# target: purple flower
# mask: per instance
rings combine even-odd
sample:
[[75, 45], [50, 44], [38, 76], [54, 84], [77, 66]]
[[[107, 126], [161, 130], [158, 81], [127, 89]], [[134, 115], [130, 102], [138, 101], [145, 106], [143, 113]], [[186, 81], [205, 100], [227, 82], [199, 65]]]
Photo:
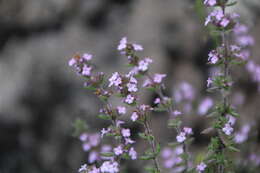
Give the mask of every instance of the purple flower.
[[89, 141], [90, 145], [94, 147], [98, 145], [99, 145], [100, 141], [100, 135], [97, 133], [94, 134], [89, 136]]
[[120, 51], [123, 51], [127, 46], [127, 37], [123, 37], [120, 41], [120, 42], [117, 49]]
[[186, 139], [186, 133], [185, 132], [181, 132], [176, 136], [177, 142], [181, 143], [185, 141]]
[[177, 116], [182, 114], [183, 113], [177, 110], [174, 110], [172, 113], [172, 115]]
[[127, 86], [129, 92], [137, 92], [138, 90], [137, 85], [134, 83], [128, 83]]
[[100, 169], [99, 169], [94, 166], [88, 173], [100, 173]]
[[120, 115], [126, 114], [126, 107], [122, 106], [117, 106], [117, 110], [118, 114], [122, 114]]
[[204, 99], [203, 99], [199, 106], [198, 110], [198, 114], [201, 115], [205, 115], [208, 111], [213, 105], [213, 100], [211, 98], [207, 97]]
[[137, 112], [133, 112], [131, 116], [131, 120], [134, 121], [136, 121], [138, 119], [138, 115]]
[[87, 166], [88, 165], [85, 164], [81, 165], [82, 166], [78, 169], [78, 173], [79, 172], [87, 171]]
[[196, 170], [200, 173], [205, 170], [205, 168], [208, 166], [203, 162], [201, 162], [198, 166], [197, 164]]
[[125, 141], [126, 146], [128, 144], [132, 144], [136, 142], [131, 139], [127, 137], [126, 136]]
[[123, 137], [130, 137], [131, 133], [130, 134], [130, 129], [124, 129], [124, 127], [121, 131]]
[[116, 72], [112, 74], [111, 78], [109, 78], [109, 83], [110, 81], [109, 86], [110, 87], [114, 85], [115, 86], [119, 86], [122, 82], [122, 80], [118, 72]]
[[88, 161], [89, 163], [93, 163], [97, 160], [99, 155], [98, 154], [96, 151], [93, 151], [89, 153]]
[[82, 58], [86, 61], [90, 61], [92, 59], [92, 55], [87, 53], [83, 54]]
[[119, 145], [119, 146], [113, 149], [113, 150], [116, 156], [117, 154], [117, 156], [123, 154], [123, 149], [121, 145]]
[[103, 162], [103, 163], [100, 168], [100, 171], [103, 173], [115, 173], [119, 172], [119, 164], [115, 161], [107, 161]]
[[144, 72], [148, 70], [149, 64], [153, 62], [152, 59], [148, 58], [144, 58], [146, 59], [139, 61], [138, 67], [139, 71], [140, 71]]
[[77, 63], [76, 59], [75, 58], [71, 58], [68, 63], [70, 67], [71, 66], [75, 66]]
[[133, 47], [135, 51], [142, 51], [143, 49], [143, 47], [141, 45], [137, 44], [132, 44]]
[[91, 145], [88, 143], [83, 143], [82, 147], [83, 149], [83, 151], [89, 151], [91, 149]]
[[210, 52], [208, 56], [209, 56], [208, 59], [209, 63], [212, 64], [216, 64], [218, 62], [219, 58], [218, 56], [219, 56], [217, 52], [214, 50]]
[[207, 80], [207, 87], [211, 87], [210, 86], [213, 82], [213, 80], [209, 77]]
[[111, 131], [111, 129], [109, 128], [105, 129], [104, 127], [101, 131], [101, 138], [104, 138], [102, 137]]
[[160, 104], [161, 101], [160, 98], [156, 98], [154, 101], [154, 104]]
[[82, 133], [79, 137], [80, 141], [85, 142], [87, 140], [88, 136], [88, 134], [86, 133]]
[[233, 131], [233, 129], [229, 123], [226, 123], [224, 127], [223, 126], [222, 130], [225, 134], [229, 136], [229, 134], [230, 136]]
[[131, 95], [130, 94], [128, 95], [127, 96], [124, 101], [126, 102], [124, 103], [132, 104], [134, 102], [135, 98]]
[[166, 74], [155, 74], [153, 80], [154, 82], [160, 84], [162, 82], [163, 78], [167, 77], [166, 76]]
[[188, 127], [184, 127], [183, 130], [186, 134], [191, 135], [193, 133], [192, 128]]
[[136, 160], [137, 158], [137, 153], [132, 146], [129, 151], [129, 156], [130, 156], [132, 160]]
[[230, 22], [230, 20], [226, 18], [223, 18], [220, 23], [220, 24], [222, 27], [226, 27]]
[[216, 0], [205, 0], [204, 3], [205, 5], [210, 6], [215, 6], [217, 4]]
[[82, 71], [82, 75], [86, 76], [90, 76], [91, 74], [92, 67], [88, 66], [89, 65], [84, 64]]

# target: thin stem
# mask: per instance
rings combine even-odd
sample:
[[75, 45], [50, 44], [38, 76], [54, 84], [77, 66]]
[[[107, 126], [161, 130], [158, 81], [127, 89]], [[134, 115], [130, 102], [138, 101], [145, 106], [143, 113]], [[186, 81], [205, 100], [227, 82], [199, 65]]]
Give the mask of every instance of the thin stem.
[[[161, 85], [160, 88], [155, 91], [159, 96], [162, 101], [166, 96], [163, 93]], [[190, 156], [188, 150], [188, 145], [184, 143], [183, 144], [183, 150], [186, 155], [187, 153], [187, 156]], [[185, 169], [182, 171], [185, 172], [187, 171], [189, 166], [188, 163], [189, 163], [188, 161], [189, 159], [188, 158], [184, 160], [185, 164]], [[173, 107], [172, 106], [168, 106], [170, 107], [167, 107], [167, 112], [171, 115], [173, 111]], [[148, 73], [146, 75], [152, 82], [153, 80], [150, 74]], [[178, 127], [176, 127], [177, 134], [178, 133], [182, 132], [180, 131], [182, 130]]]
[[[144, 125], [145, 129], [149, 136], [153, 134], [152, 131], [152, 130], [148, 121], [147, 122], [147, 118], [145, 118]], [[156, 143], [155, 139], [150, 140], [149, 138], [149, 143], [151, 146], [153, 153], [156, 153]], [[156, 155], [153, 159], [154, 164], [157, 171], [159, 173], [161, 172], [159, 164], [157, 157]]]

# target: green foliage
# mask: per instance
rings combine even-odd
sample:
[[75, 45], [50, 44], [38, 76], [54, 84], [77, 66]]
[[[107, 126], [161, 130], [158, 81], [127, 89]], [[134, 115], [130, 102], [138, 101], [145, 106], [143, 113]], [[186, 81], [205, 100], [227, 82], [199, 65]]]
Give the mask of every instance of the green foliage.
[[86, 131], [88, 127], [85, 121], [82, 120], [78, 118], [74, 121], [73, 126], [74, 130], [73, 135], [75, 137], [79, 136], [81, 133]]

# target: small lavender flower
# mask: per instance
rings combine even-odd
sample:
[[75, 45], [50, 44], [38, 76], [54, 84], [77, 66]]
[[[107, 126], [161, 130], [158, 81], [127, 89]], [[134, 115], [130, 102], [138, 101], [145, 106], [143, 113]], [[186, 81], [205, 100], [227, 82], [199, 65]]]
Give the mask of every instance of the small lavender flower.
[[88, 160], [89, 163], [94, 163], [97, 159], [98, 161], [99, 154], [95, 151], [93, 151], [89, 153]]
[[119, 164], [115, 161], [107, 161], [103, 162], [103, 163], [100, 168], [100, 171], [103, 173], [115, 173], [119, 172]]
[[220, 23], [221, 26], [224, 27], [228, 26], [228, 25], [230, 22], [230, 20], [226, 18], [223, 18]]
[[102, 137], [111, 131], [111, 129], [109, 128], [105, 129], [104, 127], [101, 131], [101, 138], [104, 138]]
[[217, 4], [216, 0], [205, 0], [204, 3], [205, 5], [210, 6], [215, 6]]
[[188, 127], [184, 127], [183, 130], [186, 134], [190, 135], [194, 133], [193, 132], [192, 128]]
[[128, 38], [124, 37], [120, 40], [120, 44], [119, 44], [117, 49], [120, 51], [123, 51], [127, 46], [127, 39]]
[[177, 142], [181, 143], [185, 141], [186, 139], [186, 133], [185, 132], [181, 132], [176, 136]]
[[123, 154], [123, 149], [121, 145], [119, 145], [119, 146], [113, 149], [113, 150], [116, 156], [117, 154], [117, 156]]
[[213, 105], [213, 100], [211, 98], [207, 97], [204, 99], [203, 99], [199, 106], [198, 110], [198, 114], [201, 115], [205, 115], [208, 111]]
[[144, 58], [146, 59], [139, 61], [138, 68], [140, 71], [144, 72], [148, 70], [149, 64], [153, 62], [152, 59], [148, 58]]
[[92, 54], [84, 53], [82, 56], [82, 58], [86, 61], [90, 61], [92, 58], [93, 57]]
[[82, 146], [83, 151], [87, 152], [88, 151], [91, 149], [91, 145], [88, 143], [83, 143]]
[[137, 112], [133, 112], [131, 116], [131, 120], [134, 121], [136, 121], [137, 120], [139, 116], [138, 116]]
[[218, 56], [219, 56], [217, 52], [214, 50], [210, 52], [208, 56], [209, 56], [208, 60], [210, 64], [216, 64], [218, 62], [219, 58]]
[[138, 90], [137, 85], [134, 83], [128, 83], [127, 86], [129, 92], [137, 92]]
[[136, 160], [137, 158], [137, 153], [132, 146], [129, 151], [129, 156], [130, 156], [132, 160]]
[[85, 171], [87, 171], [87, 164], [85, 164], [81, 165], [81, 166], [78, 170], [79, 173]]
[[167, 77], [166, 76], [166, 74], [155, 74], [153, 80], [155, 83], [160, 84], [162, 82], [163, 78]]
[[134, 102], [135, 98], [131, 95], [130, 94], [128, 95], [127, 96], [125, 100], [124, 99], [125, 103], [132, 104]]
[[82, 75], [86, 76], [90, 76], [91, 74], [92, 67], [88, 66], [89, 65], [84, 64], [82, 71]]
[[79, 137], [80, 141], [85, 142], [87, 140], [88, 136], [88, 134], [86, 133], [82, 133]]
[[172, 115], [177, 116], [181, 115], [183, 113], [177, 110], [174, 110], [172, 113]]
[[136, 142], [131, 139], [127, 137], [125, 137], [125, 143], [126, 145], [135, 143]]
[[210, 86], [213, 82], [213, 80], [209, 77], [207, 80], [207, 87], [211, 87]]
[[115, 86], [119, 86], [122, 82], [122, 80], [118, 72], [114, 72], [116, 73], [113, 73], [111, 78], [109, 78], [109, 83], [110, 81], [109, 86], [110, 87], [114, 85]]
[[233, 131], [233, 129], [229, 123], [226, 123], [224, 127], [223, 126], [222, 130], [225, 134], [229, 136], [229, 134], [230, 136]]
[[160, 104], [161, 100], [160, 98], [156, 98], [154, 101], [154, 104]]
[[130, 134], [130, 129], [124, 129], [124, 127], [121, 131], [123, 137], [130, 137], [131, 133]]
[[126, 107], [122, 106], [117, 106], [117, 110], [118, 114], [122, 115], [126, 114]]
[[200, 173], [204, 171], [206, 169], [207, 165], [203, 162], [201, 162], [198, 166], [197, 164], [196, 170]]
[[100, 169], [99, 169], [94, 166], [88, 173], [100, 173]]
[[133, 43], [132, 45], [135, 51], [142, 51], [143, 49], [142, 45], [137, 44]]

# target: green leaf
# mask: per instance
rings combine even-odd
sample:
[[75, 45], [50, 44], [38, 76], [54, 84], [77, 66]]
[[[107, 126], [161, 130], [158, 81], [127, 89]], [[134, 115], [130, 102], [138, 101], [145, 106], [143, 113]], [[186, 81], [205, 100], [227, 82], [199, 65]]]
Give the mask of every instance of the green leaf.
[[225, 5], [228, 7], [233, 6], [237, 4], [237, 1], [232, 2]]
[[78, 118], [74, 121], [73, 125], [74, 129], [73, 136], [75, 136], [75, 137], [80, 135], [81, 133], [86, 131], [88, 127], [85, 121], [84, 121], [79, 118]]
[[114, 153], [112, 152], [102, 152], [101, 155], [105, 157], [110, 157], [114, 156]]
[[100, 119], [107, 120], [111, 120], [111, 117], [107, 115], [103, 114], [99, 114], [98, 116]]
[[239, 149], [232, 146], [228, 146], [228, 149], [234, 152], [240, 152], [240, 150]]

